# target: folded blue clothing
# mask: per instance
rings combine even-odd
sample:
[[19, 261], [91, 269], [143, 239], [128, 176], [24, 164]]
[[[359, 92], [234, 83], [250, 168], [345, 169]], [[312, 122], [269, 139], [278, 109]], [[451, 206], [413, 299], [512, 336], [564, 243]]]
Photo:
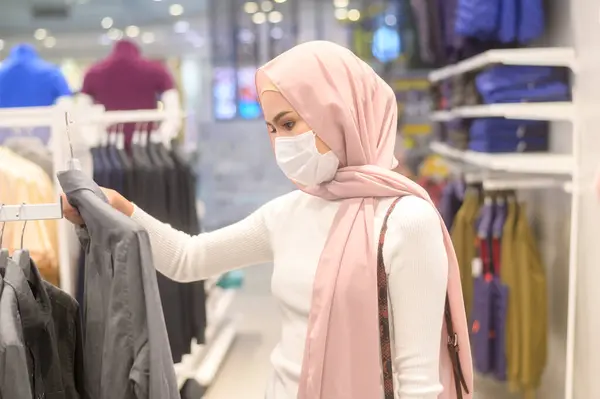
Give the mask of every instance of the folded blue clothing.
[[489, 137], [493, 139], [497, 138], [502, 139], [514, 139], [514, 140], [532, 137], [543, 137], [548, 134], [549, 124], [547, 121], [516, 120], [500, 118], [483, 118], [473, 120], [469, 132], [471, 140], [486, 139]]
[[517, 140], [499, 140], [495, 141], [485, 140], [471, 140], [469, 143], [469, 149], [476, 152], [495, 153], [533, 152], [541, 152], [548, 151], [549, 145], [549, 141], [547, 137], [542, 138], [532, 138]]
[[500, 7], [502, 0], [459, 0], [455, 12], [455, 23], [454, 27], [456, 33], [463, 36], [477, 38], [481, 40], [494, 40], [498, 28], [498, 24], [500, 17]]
[[531, 84], [520, 87], [515, 87], [508, 89], [495, 91], [485, 95], [481, 95], [484, 104], [510, 103], [537, 102], [546, 102], [567, 101], [571, 101], [571, 89], [566, 83], [555, 81], [557, 82], [545, 82], [537, 85]]
[[518, 8], [517, 12], [519, 16], [519, 23], [517, 36], [520, 43], [527, 43], [540, 37], [544, 33], [546, 20], [544, 4], [543, 0], [518, 0]]
[[548, 81], [559, 81], [565, 76], [564, 72], [561, 68], [538, 66], [516, 66], [498, 65], [487, 69], [477, 74], [475, 80], [477, 91], [484, 96], [500, 90], [516, 87], [522, 87]]

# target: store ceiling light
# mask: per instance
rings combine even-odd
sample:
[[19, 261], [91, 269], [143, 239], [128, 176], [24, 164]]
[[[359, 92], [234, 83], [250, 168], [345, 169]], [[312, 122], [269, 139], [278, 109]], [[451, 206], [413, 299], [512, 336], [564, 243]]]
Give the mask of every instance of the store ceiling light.
[[258, 12], [252, 15], [252, 19], [253, 23], [258, 24], [262, 24], [266, 22], [267, 18], [265, 13], [261, 12]]
[[119, 29], [113, 28], [108, 31], [107, 36], [112, 40], [119, 40], [123, 38], [123, 32]]
[[277, 11], [273, 11], [268, 14], [268, 18], [269, 22], [275, 24], [280, 23], [283, 19], [283, 15], [281, 12]]
[[273, 0], [276, 2], [274, 3], [278, 3], [281, 4], [286, 2], [286, 0]]
[[183, 33], [187, 32], [190, 28], [190, 26], [189, 22], [185, 21], [178, 21], [173, 25], [174, 32], [179, 33]]
[[43, 42], [44, 46], [48, 48], [53, 48], [56, 44], [56, 39], [53, 37], [49, 36], [45, 38]]
[[261, 2], [261, 7], [262, 11], [267, 12], [268, 12], [272, 11], [274, 7], [272, 2], [268, 0]]
[[334, 0], [334, 6], [337, 8], [344, 8], [348, 7], [349, 3], [349, 1], [347, 0]]
[[47, 37], [48, 33], [46, 29], [36, 29], [34, 33], [34, 38], [37, 40], [43, 40]]
[[339, 8], [335, 10], [335, 18], [338, 20], [343, 20], [347, 19], [348, 15], [348, 10], [344, 8]]
[[134, 25], [130, 25], [125, 29], [125, 33], [128, 37], [133, 38], [134, 38], [138, 37], [140, 33], [140, 29], [139, 27]]
[[175, 16], [179, 16], [183, 14], [184, 13], [184, 9], [182, 5], [178, 4], [172, 4], [171, 6], [170, 4], [169, 11], [170, 15]]
[[155, 40], [155, 35], [151, 32], [144, 32], [141, 37], [143, 43], [148, 44], [150, 44], [154, 42]]
[[348, 14], [347, 18], [351, 21], [358, 21], [360, 18], [360, 11], [357, 9], [352, 9], [348, 11]]
[[112, 18], [108, 17], [104, 17], [101, 21], [101, 26], [105, 29], [110, 29], [113, 25], [114, 22]]
[[253, 14], [259, 11], [259, 7], [257, 3], [253, 1], [249, 1], [244, 4], [244, 11], [249, 14]]

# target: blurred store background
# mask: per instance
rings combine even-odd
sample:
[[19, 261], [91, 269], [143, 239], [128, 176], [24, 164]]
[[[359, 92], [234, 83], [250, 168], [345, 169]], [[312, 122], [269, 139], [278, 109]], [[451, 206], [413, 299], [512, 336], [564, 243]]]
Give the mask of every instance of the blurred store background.
[[[126, 40], [173, 78], [174, 85], [165, 85], [163, 92], [175, 91], [176, 99], [157, 96], [158, 107], [168, 109], [174, 102], [185, 115], [173, 136], [189, 158], [196, 175], [196, 206], [202, 230], [210, 231], [238, 221], [269, 200], [294, 188], [276, 166], [256, 95], [253, 77], [257, 67], [299, 43], [311, 40], [330, 40], [348, 47], [371, 65], [396, 91], [399, 115], [397, 143], [398, 171], [420, 182], [440, 206], [458, 180], [477, 190], [482, 199], [511, 196], [529, 204], [527, 219], [535, 238], [532, 249], [543, 263], [544, 296], [535, 303], [547, 308], [530, 314], [533, 319], [548, 312], [540, 340], [547, 340], [547, 350], [531, 368], [532, 377], [520, 386], [511, 385], [504, 374], [479, 369], [475, 399], [543, 398], [596, 399], [600, 392], [584, 387], [574, 369], [575, 350], [581, 363], [587, 348], [575, 345], [575, 334], [587, 345], [594, 341], [591, 324], [575, 333], [574, 296], [568, 285], [576, 263], [590, 265], [593, 258], [585, 254], [573, 230], [594, 231], [581, 213], [591, 202], [582, 202], [573, 209], [574, 163], [581, 166], [580, 182], [590, 177], [591, 154], [585, 155], [583, 137], [591, 137], [590, 127], [597, 109], [574, 112], [577, 96], [572, 90], [585, 76], [589, 91], [581, 97], [597, 105], [592, 89], [600, 93], [594, 74], [600, 63], [589, 59], [586, 68], [575, 71], [575, 48], [585, 48], [589, 57], [600, 50], [584, 27], [597, 24], [597, 0], [477, 0], [488, 5], [479, 25], [467, 20], [456, 24], [456, 0], [0, 0], [0, 60], [10, 59], [11, 51], [28, 43], [40, 57], [57, 65], [73, 94], [74, 103], [103, 102], [85, 84], [90, 70]], [[197, 347], [183, 351], [180, 383], [188, 397], [214, 399], [261, 399], [270, 372], [269, 355], [278, 338], [278, 310], [270, 295], [271, 265], [264, 265], [207, 282], [187, 300], [202, 295], [201, 305], [206, 314], [202, 337], [193, 337]], [[501, 76], [492, 76], [497, 87], [516, 90], [508, 100], [503, 97], [491, 106], [480, 92], [470, 104], [469, 90], [475, 90], [477, 75], [495, 64], [560, 68], [560, 77], [547, 94], [548, 80], [511, 82], [520, 73], [512, 71], [505, 87]], [[511, 126], [509, 149], [493, 151], [500, 144], [475, 141], [472, 120], [483, 117], [486, 124], [501, 119], [544, 121], [541, 147], [533, 150], [546, 157], [537, 158], [521, 145], [521, 126]], [[496, 176], [482, 170], [512, 174], [500, 191], [484, 180]], [[581, 375], [590, 376], [598, 361], [587, 359]], [[18, 84], [0, 82], [0, 90], [20, 91]], [[594, 311], [593, 302], [580, 297], [589, 313]], [[184, 365], [194, 354], [204, 364]], [[545, 69], [529, 72], [537, 76], [556, 73]], [[5, 132], [0, 138], [24, 134], [22, 130]], [[454, 205], [462, 207], [465, 191]], [[99, 139], [100, 146], [115, 144]], [[76, 290], [76, 277], [68, 282]], [[28, 131], [29, 136], [48, 134]], [[119, 124], [117, 133], [128, 130]], [[595, 292], [590, 285], [583, 293]]]

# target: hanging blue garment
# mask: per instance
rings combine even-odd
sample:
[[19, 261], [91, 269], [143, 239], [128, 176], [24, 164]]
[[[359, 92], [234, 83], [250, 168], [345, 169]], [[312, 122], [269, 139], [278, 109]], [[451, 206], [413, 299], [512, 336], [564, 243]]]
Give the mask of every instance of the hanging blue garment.
[[498, 24], [500, 19], [501, 0], [459, 0], [456, 11], [455, 30], [457, 34], [482, 40], [491, 40], [495, 39], [498, 28]]
[[48, 106], [53, 105], [58, 98], [71, 95], [71, 91], [65, 78], [58, 67], [41, 59], [34, 47], [28, 44], [15, 46], [8, 57], [0, 66], [0, 108]]
[[544, 5], [542, 0], [520, 0], [518, 3], [519, 26], [518, 24], [518, 40], [522, 43], [527, 43], [540, 37], [544, 33], [545, 27], [545, 18]]

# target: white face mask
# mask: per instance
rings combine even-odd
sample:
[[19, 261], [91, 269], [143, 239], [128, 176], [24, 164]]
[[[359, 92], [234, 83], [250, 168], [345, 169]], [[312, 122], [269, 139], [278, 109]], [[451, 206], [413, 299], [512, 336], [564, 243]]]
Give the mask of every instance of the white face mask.
[[333, 179], [339, 167], [339, 160], [335, 154], [331, 151], [324, 154], [319, 153], [316, 146], [315, 134], [311, 131], [299, 135], [287, 137], [277, 137], [275, 140], [275, 154], [277, 163], [287, 177], [305, 186], [315, 186]]

